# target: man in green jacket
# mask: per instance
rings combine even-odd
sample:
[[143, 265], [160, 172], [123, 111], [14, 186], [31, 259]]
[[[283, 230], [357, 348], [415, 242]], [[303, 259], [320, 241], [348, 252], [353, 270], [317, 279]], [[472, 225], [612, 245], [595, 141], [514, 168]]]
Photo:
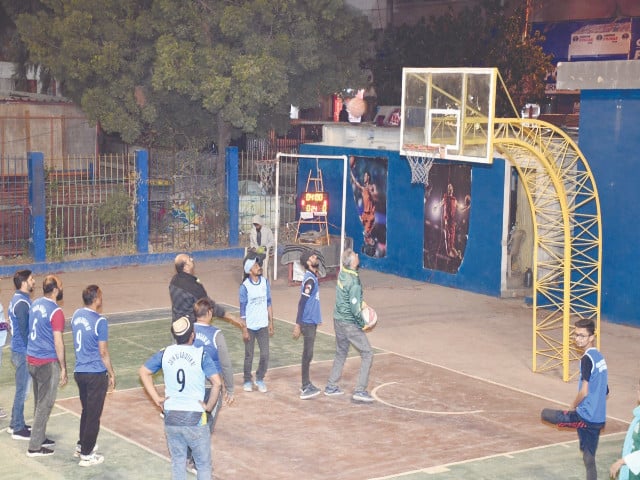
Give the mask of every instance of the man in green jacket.
[[369, 374], [373, 358], [373, 353], [367, 336], [363, 329], [365, 323], [362, 317], [363, 296], [361, 283], [357, 270], [359, 266], [359, 256], [351, 249], [346, 249], [341, 258], [342, 267], [338, 277], [336, 289], [336, 301], [333, 315], [336, 340], [336, 352], [331, 372], [324, 393], [329, 396], [344, 394], [337, 384], [340, 379], [350, 345], [354, 346], [359, 351], [361, 358], [361, 366], [356, 386], [352, 398], [356, 402], [372, 403], [373, 399], [367, 391]]

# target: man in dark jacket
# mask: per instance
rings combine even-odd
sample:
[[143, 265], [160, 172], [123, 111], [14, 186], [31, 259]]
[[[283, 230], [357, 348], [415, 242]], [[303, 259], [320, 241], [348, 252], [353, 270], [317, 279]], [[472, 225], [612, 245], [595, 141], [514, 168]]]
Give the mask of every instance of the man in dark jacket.
[[[187, 254], [183, 253], [177, 255], [175, 259], [175, 265], [176, 273], [170, 282], [169, 289], [172, 306], [172, 321], [185, 316], [189, 318], [192, 323], [196, 322], [193, 309], [195, 302], [202, 298], [208, 298], [207, 292], [200, 281], [195, 275], [195, 263], [193, 258]], [[226, 313], [223, 307], [215, 304], [214, 316], [219, 317], [225, 317]]]

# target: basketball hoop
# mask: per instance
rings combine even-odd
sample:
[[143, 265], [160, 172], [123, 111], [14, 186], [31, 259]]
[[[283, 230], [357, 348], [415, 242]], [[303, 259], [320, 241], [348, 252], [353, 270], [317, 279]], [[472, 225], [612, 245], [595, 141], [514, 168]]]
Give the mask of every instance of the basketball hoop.
[[421, 183], [427, 187], [429, 184], [429, 176], [430, 170], [436, 157], [444, 158], [446, 153], [446, 147], [442, 146], [424, 146], [423, 149], [422, 155], [406, 154], [406, 157], [409, 162], [411, 170], [411, 184]]
[[274, 189], [274, 175], [277, 159], [265, 159], [254, 162], [259, 175], [262, 188], [267, 192], [272, 192]]

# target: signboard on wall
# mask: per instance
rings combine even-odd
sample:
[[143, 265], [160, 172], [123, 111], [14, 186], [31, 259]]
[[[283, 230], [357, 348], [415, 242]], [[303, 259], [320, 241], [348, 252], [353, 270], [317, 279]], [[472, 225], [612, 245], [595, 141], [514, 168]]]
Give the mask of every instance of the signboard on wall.
[[[545, 53], [554, 55], [552, 61], [555, 66], [558, 62], [577, 61], [627, 60], [640, 60], [640, 18], [620, 18], [612, 20], [600, 20], [534, 23], [532, 27], [533, 32], [539, 31], [546, 39], [542, 44]], [[555, 71], [547, 76], [547, 93], [551, 93], [555, 90], [556, 84]]]
[[630, 54], [631, 25], [631, 21], [626, 22], [614, 22], [603, 24], [592, 24], [582, 27], [572, 34], [568, 50], [568, 57], [570, 61], [586, 58], [598, 58], [606, 56], [615, 59], [628, 59]]

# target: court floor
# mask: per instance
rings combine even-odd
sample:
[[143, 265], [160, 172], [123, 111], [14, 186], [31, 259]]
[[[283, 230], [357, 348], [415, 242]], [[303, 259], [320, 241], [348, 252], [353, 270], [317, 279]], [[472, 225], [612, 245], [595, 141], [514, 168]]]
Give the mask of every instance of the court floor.
[[[540, 409], [554, 404], [539, 396], [377, 348], [370, 379], [370, 391], [377, 401], [369, 405], [353, 403], [348, 395], [337, 397], [320, 396], [303, 402], [299, 397], [301, 341], [294, 341], [288, 333], [292, 324], [277, 319], [276, 330], [285, 334], [273, 336], [266, 394], [242, 391], [243, 344], [238, 331], [225, 323], [217, 325], [224, 330], [235, 369], [236, 402], [221, 412], [212, 441], [215, 479], [344, 479], [447, 480], [456, 478], [493, 479], [584, 479], [584, 471], [574, 431], [560, 431], [539, 422]], [[89, 469], [80, 469], [72, 455], [77, 437], [80, 406], [74, 381], [60, 389], [47, 434], [57, 442], [55, 456], [38, 459], [26, 458], [27, 443], [16, 441], [0, 430], [0, 459], [3, 479], [41, 478], [45, 479], [84, 478], [170, 478], [168, 455], [159, 413], [141, 389], [136, 372], [147, 357], [169, 342], [170, 311], [164, 309], [125, 313], [110, 318], [110, 350], [118, 380], [116, 391], [108, 395], [98, 442], [106, 463]], [[608, 478], [607, 467], [617, 458], [627, 424], [613, 420], [607, 424], [597, 456], [600, 478]], [[319, 332], [311, 371], [314, 384], [323, 387], [332, 364], [334, 344], [333, 336]], [[0, 405], [8, 409], [14, 395], [10, 351], [5, 348], [4, 366], [0, 369]], [[353, 350], [344, 370], [341, 386], [348, 393], [352, 390], [361, 361]], [[65, 335], [69, 366], [74, 364], [69, 333]], [[30, 398], [25, 409], [28, 417], [33, 407]], [[0, 418], [0, 429], [4, 430], [9, 420]], [[155, 383], [162, 384], [161, 374]]]

